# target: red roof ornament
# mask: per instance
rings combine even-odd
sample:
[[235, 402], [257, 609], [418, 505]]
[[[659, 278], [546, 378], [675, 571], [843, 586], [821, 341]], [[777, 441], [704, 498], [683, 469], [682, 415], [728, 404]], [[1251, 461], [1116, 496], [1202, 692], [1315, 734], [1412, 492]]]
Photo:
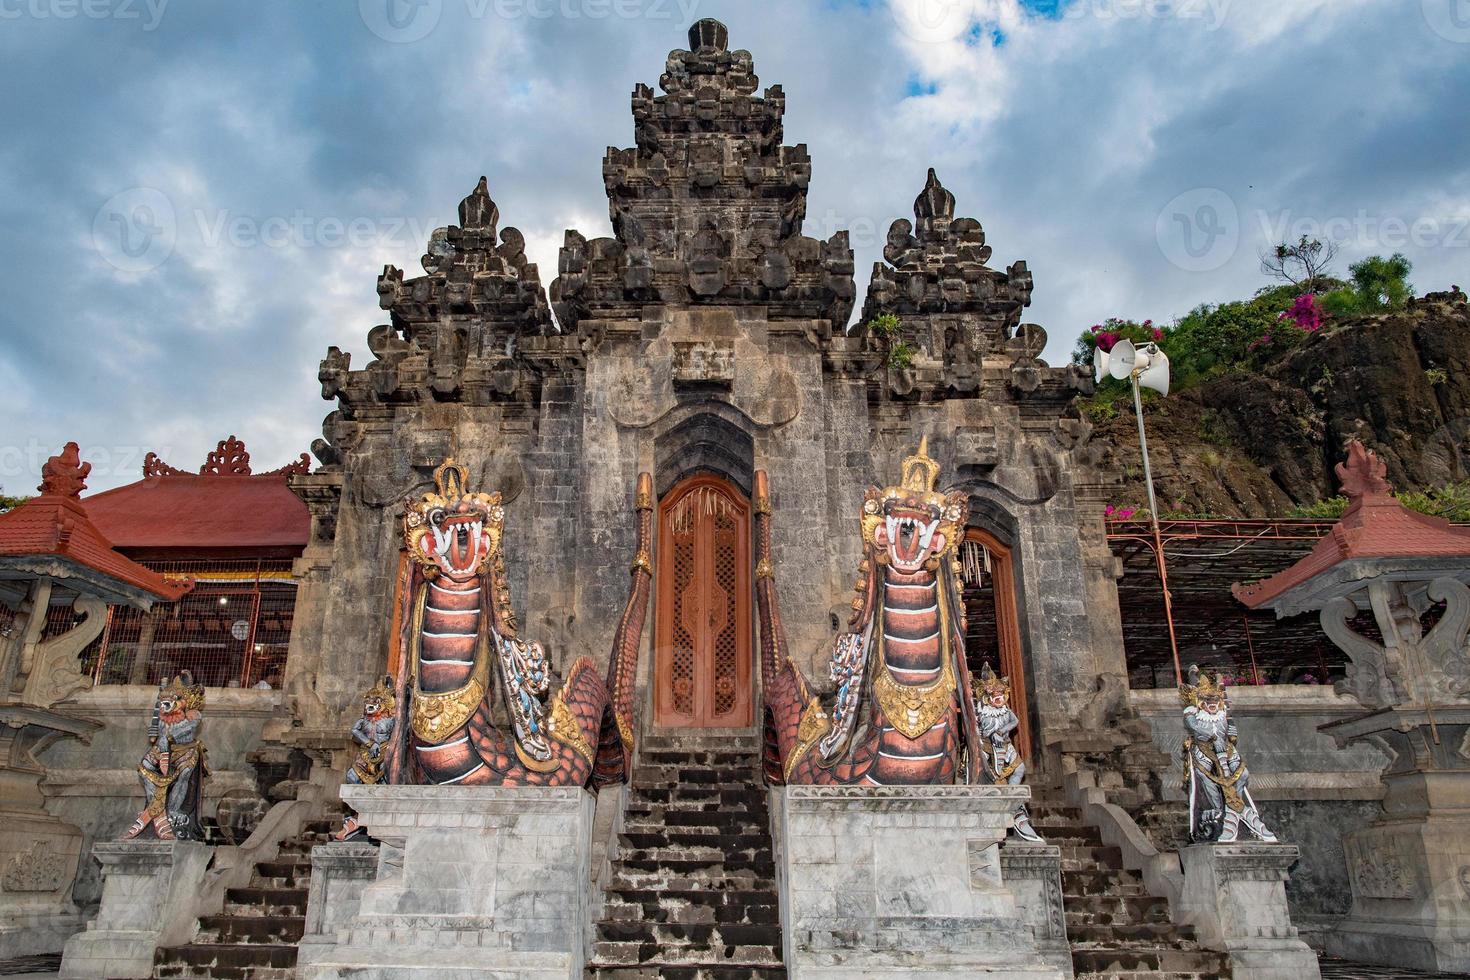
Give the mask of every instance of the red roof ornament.
[[251, 469], [249, 453], [246, 448], [245, 443], [232, 434], [226, 439], [220, 441], [195, 475], [165, 463], [155, 452], [149, 452], [144, 458], [143, 475], [145, 479], [167, 476], [244, 476], [277, 477], [295, 473], [305, 474], [310, 472], [310, 458], [307, 453], [301, 453], [297, 460], [276, 469], [256, 475]]
[[[1333, 528], [1317, 542], [1312, 552], [1285, 570], [1253, 584], [1235, 583], [1231, 589], [1236, 598], [1250, 609], [1273, 607], [1280, 617], [1320, 608], [1327, 600], [1353, 589], [1362, 576], [1377, 574], [1385, 560], [1397, 565], [1470, 567], [1470, 529], [1458, 527], [1442, 519], [1412, 511], [1393, 496], [1384, 463], [1357, 441], [1349, 443], [1347, 460], [1335, 468], [1349, 505]], [[1361, 569], [1348, 566], [1364, 559]]]
[[1365, 448], [1361, 442], [1354, 440], [1348, 445], [1348, 459], [1336, 465], [1335, 470], [1343, 493], [1353, 501], [1368, 495], [1383, 496], [1391, 495], [1392, 488], [1386, 477], [1386, 465], [1373, 453]]
[[79, 498], [81, 491], [86, 488], [85, 480], [91, 471], [91, 464], [80, 461], [79, 447], [76, 442], [68, 442], [60, 454], [50, 457], [42, 470], [42, 483], [37, 487], [42, 495]]
[[251, 475], [250, 458], [243, 442], [239, 440], [232, 434], [225, 440], [220, 441], [215, 450], [209, 454], [205, 463], [199, 471], [201, 475]]
[[144, 459], [143, 480], [89, 496], [86, 503], [98, 527], [120, 548], [209, 555], [244, 554], [257, 558], [266, 553], [299, 554], [309, 538], [310, 516], [306, 506], [288, 487], [289, 475], [310, 473], [310, 457], [304, 452], [295, 461], [268, 472], [254, 473], [245, 443], [232, 434], [219, 442], [196, 473], [173, 467], [151, 452]]
[[192, 587], [192, 582], [174, 582], [120, 554], [92, 522], [80, 496], [92, 467], [81, 460], [77, 443], [70, 442], [44, 465], [39, 495], [0, 515], [0, 565], [26, 576], [43, 574], [75, 578], [80, 588], [115, 602], [125, 601], [141, 605], [155, 599], [174, 601]]

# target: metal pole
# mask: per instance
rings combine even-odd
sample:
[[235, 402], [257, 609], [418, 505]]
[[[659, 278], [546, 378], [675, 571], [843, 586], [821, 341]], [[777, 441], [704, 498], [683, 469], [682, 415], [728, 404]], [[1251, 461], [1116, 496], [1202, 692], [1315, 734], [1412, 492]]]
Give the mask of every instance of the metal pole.
[[1154, 543], [1154, 549], [1162, 590], [1176, 680], [1176, 684], [1182, 685], [1182, 672], [1172, 614], [1172, 604], [1167, 575], [1167, 571], [1150, 463], [1137, 370], [1130, 375], [1143, 463]]

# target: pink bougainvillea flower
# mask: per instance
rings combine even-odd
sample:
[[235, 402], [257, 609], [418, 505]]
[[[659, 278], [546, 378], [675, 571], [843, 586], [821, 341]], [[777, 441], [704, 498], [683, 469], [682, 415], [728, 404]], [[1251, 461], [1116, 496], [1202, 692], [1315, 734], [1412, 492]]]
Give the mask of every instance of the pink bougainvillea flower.
[[1312, 333], [1319, 331], [1322, 327], [1322, 310], [1316, 296], [1312, 294], [1304, 294], [1297, 297], [1290, 308], [1279, 315], [1278, 319], [1282, 321], [1290, 320], [1305, 332]]

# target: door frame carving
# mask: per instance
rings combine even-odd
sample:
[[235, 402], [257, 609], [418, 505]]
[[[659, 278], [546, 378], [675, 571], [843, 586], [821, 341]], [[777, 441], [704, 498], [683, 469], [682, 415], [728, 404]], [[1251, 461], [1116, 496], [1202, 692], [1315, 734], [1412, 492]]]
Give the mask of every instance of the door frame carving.
[[1032, 742], [1026, 665], [1017, 601], [1016, 577], [1012, 549], [987, 530], [970, 525], [965, 531], [964, 540], [980, 543], [990, 552], [991, 570], [991, 587], [995, 609], [999, 656], [999, 672], [1011, 680], [1011, 707], [1020, 721], [1015, 736], [1016, 747], [1024, 759], [1030, 762]]

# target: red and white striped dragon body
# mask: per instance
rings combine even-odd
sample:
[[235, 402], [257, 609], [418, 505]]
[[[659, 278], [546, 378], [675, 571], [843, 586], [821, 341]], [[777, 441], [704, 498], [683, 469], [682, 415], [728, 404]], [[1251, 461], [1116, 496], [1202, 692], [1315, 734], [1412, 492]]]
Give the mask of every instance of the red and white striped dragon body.
[[812, 694], [804, 677], [787, 655], [770, 558], [770, 504], [765, 473], [756, 478], [757, 589], [766, 734], [766, 773], [772, 783], [885, 785], [950, 784], [958, 779], [980, 782], [977, 728], [969, 674], [964, 657], [964, 614], [955, 553], [968, 516], [968, 496], [960, 491], [936, 492], [939, 465], [927, 456], [927, 439], [905, 460], [898, 484], [867, 490], [861, 516], [864, 550], [850, 630], [837, 637], [829, 668], [836, 694], [828, 705]]
[[543, 647], [521, 637], [506, 581], [502, 542], [505, 510], [500, 493], [473, 493], [466, 488], [467, 469], [450, 458], [435, 471], [436, 490], [405, 507], [404, 532], [411, 570], [405, 601], [397, 698], [400, 716], [388, 765], [388, 782], [426, 784], [573, 786], [601, 786], [625, 780], [633, 746], [632, 708], [637, 657], [649, 598], [651, 570], [648, 548], [653, 500], [650, 476], [640, 474], [636, 500], [638, 532], [630, 595], [617, 629], [605, 680], [588, 657], [578, 658], [566, 671], [564, 682], [552, 693], [552, 670]]

